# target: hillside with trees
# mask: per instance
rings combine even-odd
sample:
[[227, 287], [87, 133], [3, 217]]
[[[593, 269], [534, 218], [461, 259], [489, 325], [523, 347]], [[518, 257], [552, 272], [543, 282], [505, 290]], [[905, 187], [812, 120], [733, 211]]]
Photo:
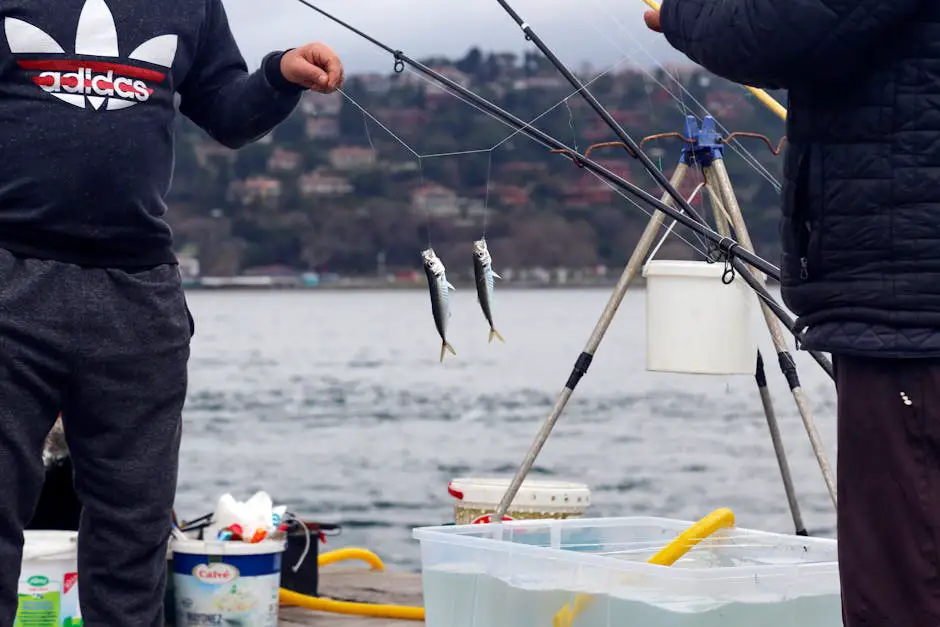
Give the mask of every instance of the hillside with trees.
[[[235, 152], [219, 145], [180, 115], [177, 128], [177, 160], [168, 216], [181, 254], [198, 260], [203, 275], [230, 276], [269, 266], [356, 276], [413, 271], [421, 266], [418, 253], [430, 240], [445, 262], [454, 256], [468, 261], [471, 242], [484, 232], [500, 268], [579, 268], [623, 265], [648, 217], [642, 210], [566, 158], [552, 153], [411, 72], [393, 73], [348, 76], [344, 91], [350, 96], [307, 94], [294, 114], [265, 139]], [[473, 48], [461, 60], [429, 59], [424, 62], [524, 120], [538, 119], [535, 126], [583, 152], [591, 144], [617, 139], [580, 97], [571, 95], [571, 88], [540, 56], [487, 53]], [[681, 94], [674, 77], [661, 70], [649, 76], [633, 68], [592, 81], [591, 90], [633, 138], [682, 130], [686, 111], [661, 85], [665, 85], [688, 105], [698, 101], [731, 131], [761, 132], [777, 144], [784, 126], [741, 88], [690, 66], [678, 75], [688, 93]], [[727, 164], [760, 254], [776, 259], [779, 195], [768, 181], [735, 152], [727, 151]], [[590, 157], [659, 197], [654, 181], [622, 148], [595, 149]], [[665, 138], [643, 146], [669, 176], [681, 151], [681, 141]], [[741, 141], [777, 181], [783, 163], [760, 141], [748, 139]], [[696, 253], [673, 236], [659, 254], [693, 259]], [[695, 185], [694, 179], [681, 188], [688, 194]], [[682, 236], [695, 242], [687, 231], [677, 230]]]

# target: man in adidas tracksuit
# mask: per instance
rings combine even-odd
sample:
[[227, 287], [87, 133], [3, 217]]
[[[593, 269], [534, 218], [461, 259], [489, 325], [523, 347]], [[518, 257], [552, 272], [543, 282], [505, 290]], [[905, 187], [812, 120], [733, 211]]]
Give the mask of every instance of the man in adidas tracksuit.
[[174, 94], [180, 94], [179, 110], [224, 145], [237, 148], [263, 136], [292, 112], [305, 88], [328, 93], [339, 87], [344, 76], [339, 59], [325, 44], [312, 44], [267, 56], [259, 70], [250, 74], [231, 33], [221, 0], [5, 0], [0, 6], [0, 408], [0, 627], [13, 625], [24, 528], [36, 505], [43, 479], [42, 445], [61, 408], [83, 509], [79, 543], [79, 576], [83, 618], [87, 627], [162, 627], [166, 548], [175, 489], [190, 340], [194, 329], [184, 296], [169, 229], [163, 218], [173, 165]]

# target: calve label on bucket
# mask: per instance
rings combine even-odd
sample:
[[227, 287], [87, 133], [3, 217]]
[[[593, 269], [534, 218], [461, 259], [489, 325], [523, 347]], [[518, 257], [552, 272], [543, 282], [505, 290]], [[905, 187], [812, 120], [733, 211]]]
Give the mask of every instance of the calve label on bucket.
[[182, 627], [217, 625], [227, 627], [277, 627], [281, 555], [262, 555], [213, 557], [184, 554], [177, 552], [173, 558], [174, 595], [176, 599], [177, 626]]
[[77, 580], [77, 573], [66, 573], [56, 572], [52, 569], [44, 574], [39, 572], [38, 567], [22, 573], [18, 589], [18, 609], [14, 627], [81, 627], [83, 623], [80, 614], [76, 584]]
[[228, 564], [220, 563], [212, 564], [200, 564], [193, 568], [192, 575], [202, 582], [215, 584], [228, 583], [238, 578], [239, 572], [237, 568]]

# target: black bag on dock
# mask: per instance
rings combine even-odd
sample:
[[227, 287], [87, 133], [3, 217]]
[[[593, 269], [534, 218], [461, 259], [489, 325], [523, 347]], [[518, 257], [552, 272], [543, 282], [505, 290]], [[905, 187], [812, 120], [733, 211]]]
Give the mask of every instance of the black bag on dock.
[[[287, 537], [287, 544], [283, 558], [281, 574], [281, 587], [288, 590], [309, 596], [318, 596], [318, 568], [319, 546], [320, 542], [325, 541], [326, 531], [339, 531], [341, 526], [325, 523], [301, 522], [309, 532], [309, 547], [305, 556], [304, 551], [307, 546], [307, 533], [302, 526], [296, 526], [289, 531]], [[298, 570], [293, 570], [296, 565]]]

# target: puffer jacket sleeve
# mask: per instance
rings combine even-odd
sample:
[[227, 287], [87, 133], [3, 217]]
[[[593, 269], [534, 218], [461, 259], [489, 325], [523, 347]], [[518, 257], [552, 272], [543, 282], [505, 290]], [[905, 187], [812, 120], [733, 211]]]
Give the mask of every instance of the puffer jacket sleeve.
[[919, 7], [930, 0], [663, 0], [661, 7], [661, 23], [664, 34], [671, 45], [708, 70], [731, 81], [758, 87], [783, 88], [848, 78], [858, 70], [894, 30], [917, 17]]

